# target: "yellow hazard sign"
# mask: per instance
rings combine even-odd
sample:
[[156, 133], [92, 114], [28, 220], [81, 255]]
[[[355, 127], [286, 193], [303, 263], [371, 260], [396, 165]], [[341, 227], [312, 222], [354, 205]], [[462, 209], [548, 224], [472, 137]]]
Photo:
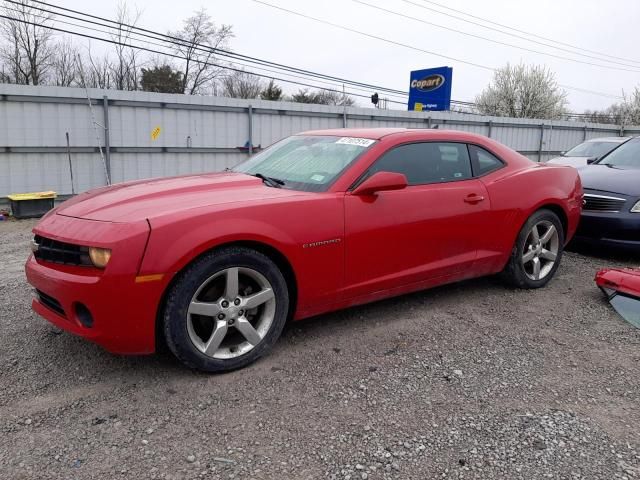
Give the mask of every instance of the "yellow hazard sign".
[[152, 140], [156, 140], [159, 136], [161, 132], [161, 128], [160, 126], [156, 126], [152, 131], [151, 134], [151, 138]]

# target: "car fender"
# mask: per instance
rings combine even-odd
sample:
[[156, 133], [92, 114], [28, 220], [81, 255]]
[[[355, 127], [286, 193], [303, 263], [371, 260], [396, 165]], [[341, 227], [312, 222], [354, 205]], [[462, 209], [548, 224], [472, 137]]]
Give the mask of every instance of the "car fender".
[[542, 165], [533, 165], [529, 168], [518, 170], [507, 175], [497, 173], [483, 178], [490, 197], [492, 206], [491, 221], [494, 234], [493, 241], [499, 251], [505, 252], [500, 261], [501, 267], [506, 264], [518, 234], [529, 217], [538, 210], [547, 206], [551, 206], [564, 213], [566, 220], [565, 242], [569, 241], [575, 232], [580, 217], [582, 197], [582, 187], [576, 170], [569, 167], [546, 167]]
[[161, 217], [150, 220], [151, 232], [148, 245], [142, 263], [140, 275], [162, 275], [165, 289], [177, 273], [197, 257], [214, 248], [235, 243], [258, 243], [278, 252], [288, 263], [295, 276], [298, 308], [306, 308], [309, 304], [324, 303], [335, 297], [344, 282], [344, 218], [343, 195], [324, 195], [300, 200], [295, 204], [288, 202], [264, 202], [260, 204], [235, 208], [203, 209], [199, 212], [192, 212], [183, 219]]
[[[295, 242], [285, 231], [265, 221], [245, 218], [234, 218], [232, 222], [227, 222], [209, 219], [200, 223], [195, 219], [191, 219], [182, 226], [175, 223], [168, 225], [157, 225], [151, 224], [152, 231], [141, 267], [140, 275], [147, 275], [155, 273], [163, 273], [172, 277], [200, 255], [219, 246], [235, 242], [257, 242], [268, 246], [280, 252], [293, 266], [295, 262], [294, 248]], [[173, 238], [170, 245], [172, 255], [166, 255], [166, 244], [162, 239], [166, 234]], [[184, 232], [177, 236], [175, 232]]]

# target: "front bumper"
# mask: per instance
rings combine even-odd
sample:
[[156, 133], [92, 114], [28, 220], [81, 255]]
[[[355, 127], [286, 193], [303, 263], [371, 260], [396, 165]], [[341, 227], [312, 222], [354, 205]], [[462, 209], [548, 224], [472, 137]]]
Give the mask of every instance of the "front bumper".
[[575, 238], [576, 241], [592, 244], [632, 250], [640, 252], [640, 213], [620, 212], [601, 212], [583, 211]]
[[[136, 277], [149, 233], [148, 226], [129, 226], [122, 228], [116, 224], [53, 215], [44, 219], [33, 231], [39, 235], [70, 243], [112, 248], [113, 253], [111, 261], [104, 270], [88, 267], [59, 264], [38, 260], [31, 254], [25, 266], [27, 280], [38, 292], [32, 303], [33, 310], [50, 322], [62, 329], [96, 343], [112, 353], [125, 354], [141, 354], [152, 353], [155, 349], [155, 329], [156, 317], [165, 285], [163, 281], [138, 283]], [[92, 322], [89, 326], [82, 316], [84, 306], [90, 313]]]

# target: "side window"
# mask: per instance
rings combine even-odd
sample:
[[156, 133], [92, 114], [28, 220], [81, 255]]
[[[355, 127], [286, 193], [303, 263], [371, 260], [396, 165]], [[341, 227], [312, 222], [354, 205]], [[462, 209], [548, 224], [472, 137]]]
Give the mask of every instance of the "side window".
[[433, 143], [437, 147], [437, 151], [433, 151], [429, 159], [429, 163], [437, 172], [438, 181], [444, 182], [468, 179], [472, 177], [472, 172], [470, 158], [465, 144], [453, 143]]
[[505, 164], [492, 154], [484, 149], [474, 145], [469, 145], [469, 150], [474, 166], [475, 176], [480, 176], [489, 173], [502, 167]]
[[426, 142], [403, 145], [394, 148], [383, 155], [369, 170], [368, 175], [381, 171], [385, 171], [404, 174], [407, 178], [409, 185], [416, 185], [464, 180], [472, 177], [471, 164], [466, 144], [450, 143]]

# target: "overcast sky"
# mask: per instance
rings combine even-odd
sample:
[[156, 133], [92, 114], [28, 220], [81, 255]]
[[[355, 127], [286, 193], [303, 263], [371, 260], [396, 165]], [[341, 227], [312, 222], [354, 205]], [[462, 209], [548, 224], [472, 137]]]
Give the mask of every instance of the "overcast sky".
[[[230, 46], [235, 52], [332, 75], [407, 91], [410, 70], [441, 66], [453, 66], [453, 100], [472, 101], [492, 77], [491, 71], [465, 64], [461, 60], [496, 68], [510, 62], [544, 64], [554, 71], [560, 84], [619, 96], [640, 84], [640, 52], [637, 47], [640, 2], [636, 0], [554, 0], [521, 1], [511, 0], [434, 0], [440, 4], [511, 27], [551, 39], [553, 45], [576, 52], [568, 44], [595, 52], [579, 51], [590, 58], [499, 33], [422, 8], [412, 3], [458, 16], [463, 15], [422, 0], [360, 0], [411, 17], [406, 18], [378, 10], [353, 0], [263, 0], [269, 3], [404, 44], [457, 59], [453, 60], [359, 35], [290, 14], [250, 0], [216, 1], [190, 0], [129, 0], [128, 4], [137, 7], [142, 13], [139, 26], [161, 31], [179, 28], [182, 20], [201, 7], [205, 7], [217, 23], [232, 24], [235, 35]], [[117, 1], [51, 0], [54, 4], [112, 18], [115, 12]], [[603, 108], [619, 100], [567, 89], [570, 108], [581, 113], [584, 109]], [[606, 66], [592, 66], [530, 52], [457, 33], [413, 20], [419, 19], [468, 33], [550, 54]], [[471, 17], [464, 17], [474, 22], [483, 23]], [[533, 38], [524, 34], [512, 31], [516, 35]], [[365, 106], [366, 100], [360, 99], [359, 103]]]

